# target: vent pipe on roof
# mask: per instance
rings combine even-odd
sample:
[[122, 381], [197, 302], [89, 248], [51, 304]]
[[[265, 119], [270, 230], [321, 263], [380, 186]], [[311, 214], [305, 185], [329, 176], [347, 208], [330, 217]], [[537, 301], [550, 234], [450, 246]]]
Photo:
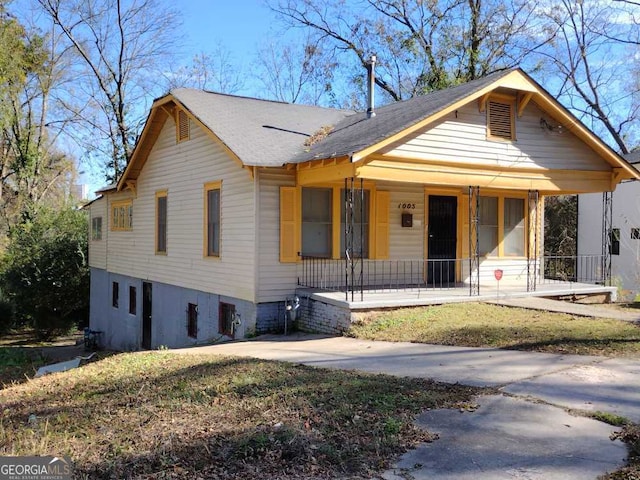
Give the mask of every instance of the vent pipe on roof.
[[367, 117], [370, 118], [374, 117], [376, 114], [374, 110], [374, 98], [375, 76], [375, 64], [377, 60], [375, 55], [372, 55], [367, 63], [368, 83], [368, 100]]

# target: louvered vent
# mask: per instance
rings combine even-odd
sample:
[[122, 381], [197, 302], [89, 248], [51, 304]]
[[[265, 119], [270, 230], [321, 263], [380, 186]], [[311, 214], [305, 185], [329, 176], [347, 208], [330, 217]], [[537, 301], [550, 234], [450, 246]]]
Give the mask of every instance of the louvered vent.
[[494, 101], [488, 101], [488, 120], [489, 136], [507, 139], [515, 139], [512, 111], [512, 105], [509, 103], [505, 103]]
[[189, 139], [190, 134], [189, 125], [189, 119], [187, 115], [183, 110], [178, 110], [178, 142], [184, 141]]

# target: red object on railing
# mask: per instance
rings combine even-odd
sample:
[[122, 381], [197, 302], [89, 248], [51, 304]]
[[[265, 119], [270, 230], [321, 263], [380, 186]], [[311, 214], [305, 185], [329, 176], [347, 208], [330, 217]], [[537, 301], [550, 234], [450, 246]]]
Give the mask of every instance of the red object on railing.
[[497, 269], [495, 270], [494, 271], [495, 280], [500, 281], [503, 275], [503, 270], [501, 269]]

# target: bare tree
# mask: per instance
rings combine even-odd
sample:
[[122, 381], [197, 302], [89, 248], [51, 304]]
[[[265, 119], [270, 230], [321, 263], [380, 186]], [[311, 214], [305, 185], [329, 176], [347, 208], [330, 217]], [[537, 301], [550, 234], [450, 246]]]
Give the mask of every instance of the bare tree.
[[554, 40], [541, 52], [546, 58], [546, 62], [555, 75], [561, 76], [555, 92], [584, 121], [595, 131], [611, 142], [622, 153], [628, 153], [638, 142], [637, 122], [640, 114], [640, 85], [637, 59], [640, 53], [637, 47], [640, 33], [635, 22], [640, 14], [640, 8], [627, 1], [624, 9], [611, 3], [588, 0], [577, 2], [570, 0], [560, 0], [551, 4], [545, 11], [549, 34]]
[[137, 136], [141, 127], [148, 99], [159, 86], [157, 79], [163, 66], [175, 50], [176, 43], [175, 28], [178, 22], [175, 12], [152, 0], [35, 0], [77, 56], [78, 62], [72, 67], [75, 78], [65, 98], [60, 98], [62, 105], [73, 115], [80, 139], [90, 155], [99, 157], [106, 165], [109, 179], [114, 181], [120, 175], [132, 153]]
[[236, 93], [243, 89], [245, 85], [245, 77], [240, 67], [236, 65], [230, 53], [222, 44], [218, 44], [210, 53], [202, 52], [193, 56], [190, 64], [182, 66], [175, 71], [170, 71], [167, 76], [167, 83], [170, 88], [186, 87], [231, 94]]
[[409, 0], [364, 0], [360, 2], [346, 2], [342, 0], [272, 0], [271, 7], [292, 27], [306, 28], [315, 35], [319, 46], [335, 53], [345, 79], [353, 79], [353, 71], [362, 72], [370, 54], [376, 53], [379, 61], [376, 83], [390, 100], [399, 100], [486, 75], [495, 70], [516, 65], [545, 40], [536, 41], [537, 26], [532, 2], [524, 0], [453, 0], [431, 1]]
[[288, 43], [282, 45], [271, 43], [264, 46], [259, 50], [257, 61], [257, 81], [264, 86], [264, 91], [269, 98], [291, 103], [301, 103], [314, 105], [325, 104], [336, 104], [332, 85], [333, 71], [336, 66], [336, 62], [333, 56], [324, 51], [313, 38], [307, 38], [306, 42], [296, 44]]

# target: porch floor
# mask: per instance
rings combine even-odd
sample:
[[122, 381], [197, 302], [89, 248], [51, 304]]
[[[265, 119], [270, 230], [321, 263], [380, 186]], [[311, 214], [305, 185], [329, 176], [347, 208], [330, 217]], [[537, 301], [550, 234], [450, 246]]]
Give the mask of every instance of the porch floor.
[[347, 301], [345, 292], [335, 291], [325, 291], [303, 288], [297, 290], [298, 295], [312, 298], [312, 299], [354, 311], [375, 309], [422, 306], [458, 302], [497, 301], [504, 299], [523, 297], [557, 297], [597, 295], [607, 295], [611, 301], [616, 301], [617, 287], [571, 282], [559, 282], [539, 284], [535, 292], [528, 292], [520, 285], [500, 285], [499, 291], [495, 282], [491, 285], [480, 284], [480, 295], [469, 295], [469, 285], [445, 289], [411, 288], [399, 290], [379, 290], [369, 291], [365, 289], [361, 300], [360, 292], [349, 293]]

